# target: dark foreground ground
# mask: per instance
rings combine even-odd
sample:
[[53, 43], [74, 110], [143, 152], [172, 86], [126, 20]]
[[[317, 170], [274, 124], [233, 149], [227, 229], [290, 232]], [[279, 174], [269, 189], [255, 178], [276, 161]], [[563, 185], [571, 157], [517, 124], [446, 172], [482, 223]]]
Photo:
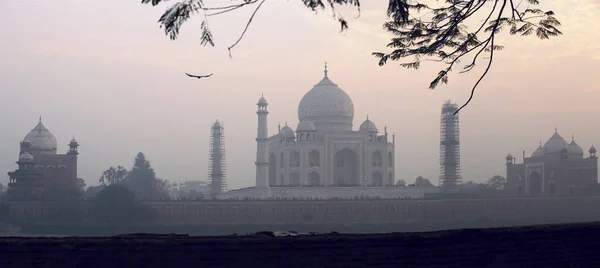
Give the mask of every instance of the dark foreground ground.
[[600, 223], [492, 229], [475, 229], [422, 233], [407, 233], [368, 235], [325, 234], [290, 236], [274, 236], [272, 232], [243, 236], [203, 237], [192, 237], [180, 235], [132, 235], [104, 237], [31, 238], [9, 237], [0, 238], [0, 267], [156, 267], [285, 267], [467, 267], [600, 267]]

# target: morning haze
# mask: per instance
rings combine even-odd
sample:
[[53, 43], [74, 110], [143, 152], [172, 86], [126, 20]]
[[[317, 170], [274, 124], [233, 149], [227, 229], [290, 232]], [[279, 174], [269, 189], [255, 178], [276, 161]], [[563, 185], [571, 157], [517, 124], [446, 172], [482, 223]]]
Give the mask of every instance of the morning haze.
[[[35, 125], [40, 114], [45, 125], [58, 139], [59, 151], [66, 151], [68, 143], [74, 135], [81, 145], [77, 173], [90, 185], [96, 185], [103, 170], [114, 165], [131, 166], [138, 151], [144, 152], [160, 177], [171, 181], [206, 178], [210, 124], [215, 119], [223, 120], [225, 125], [229, 189], [254, 185], [256, 121], [256, 102], [262, 93], [269, 101], [269, 133], [274, 134], [278, 123], [296, 126], [298, 102], [322, 78], [324, 61], [328, 62], [330, 78], [349, 94], [355, 105], [354, 129], [368, 116], [381, 128], [385, 125], [396, 137], [396, 178], [412, 183], [419, 174], [436, 182], [439, 172], [439, 117], [441, 104], [448, 98], [461, 104], [467, 99], [472, 85], [482, 68], [463, 75], [451, 74], [449, 84], [432, 91], [427, 89], [429, 83], [444, 66], [425, 61], [419, 71], [407, 70], [392, 64], [380, 68], [370, 51], [384, 51], [390, 36], [380, 26], [385, 20], [386, 0], [364, 1], [360, 18], [356, 19], [357, 11], [351, 8], [341, 9], [351, 28], [342, 34], [328, 11], [313, 14], [298, 1], [267, 1], [242, 41], [232, 51], [231, 60], [226, 49], [239, 37], [252, 8], [210, 19], [217, 47], [202, 47], [199, 42], [201, 15], [183, 26], [179, 39], [175, 43], [166, 37], [156, 22], [165, 10], [133, 1], [0, 1], [0, 24], [9, 26], [0, 29], [0, 91], [0, 116], [3, 126], [0, 138], [0, 182], [7, 184], [7, 172], [14, 170], [21, 140]], [[462, 180], [482, 182], [494, 174], [505, 175], [504, 156], [510, 151], [522, 162], [521, 150], [529, 154], [552, 135], [556, 126], [565, 139], [573, 134], [584, 150], [599, 140], [600, 89], [595, 82], [600, 61], [600, 40], [598, 19], [600, 4], [593, 0], [544, 1], [542, 8], [555, 11], [564, 35], [548, 40], [502, 36], [499, 42], [507, 48], [495, 55], [492, 69], [477, 91], [474, 101], [460, 115]], [[184, 73], [215, 73], [211, 78], [198, 80], [185, 77]]]

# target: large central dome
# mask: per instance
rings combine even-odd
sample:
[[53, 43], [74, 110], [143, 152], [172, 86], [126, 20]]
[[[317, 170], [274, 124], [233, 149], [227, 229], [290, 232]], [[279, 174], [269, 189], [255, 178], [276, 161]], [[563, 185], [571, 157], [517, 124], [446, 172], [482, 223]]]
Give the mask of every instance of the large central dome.
[[56, 153], [57, 147], [57, 141], [55, 137], [42, 123], [40, 118], [38, 124], [27, 134], [23, 140], [30, 142], [30, 150], [35, 151], [42, 151], [52, 153]]
[[354, 107], [351, 99], [346, 92], [345, 92], [329, 79], [327, 75], [327, 66], [325, 66], [325, 77], [308, 92], [304, 96], [300, 102], [298, 109], [298, 113], [299, 121], [312, 121], [318, 131], [351, 131], [354, 113]]

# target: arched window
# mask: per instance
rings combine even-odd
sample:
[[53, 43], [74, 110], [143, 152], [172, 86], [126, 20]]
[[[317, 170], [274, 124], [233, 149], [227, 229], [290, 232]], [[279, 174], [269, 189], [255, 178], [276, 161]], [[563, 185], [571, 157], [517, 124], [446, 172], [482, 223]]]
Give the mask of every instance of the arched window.
[[310, 152], [308, 156], [309, 162], [309, 166], [312, 167], [319, 167], [320, 165], [320, 156], [318, 151], [314, 150]]
[[319, 186], [320, 184], [320, 175], [316, 172], [314, 171], [310, 173], [308, 179], [308, 184], [311, 186]]
[[297, 151], [292, 151], [290, 155], [289, 162], [289, 166], [293, 168], [295, 167], [299, 167], [300, 165], [300, 153]]
[[300, 176], [298, 172], [294, 172], [290, 174], [290, 181], [289, 185], [292, 186], [299, 186], [300, 184]]
[[284, 154], [285, 153], [281, 152], [280, 157], [280, 168], [284, 168]]
[[383, 161], [381, 153], [378, 151], [374, 151], [372, 155], [372, 166], [375, 167], [382, 167], [383, 165]]

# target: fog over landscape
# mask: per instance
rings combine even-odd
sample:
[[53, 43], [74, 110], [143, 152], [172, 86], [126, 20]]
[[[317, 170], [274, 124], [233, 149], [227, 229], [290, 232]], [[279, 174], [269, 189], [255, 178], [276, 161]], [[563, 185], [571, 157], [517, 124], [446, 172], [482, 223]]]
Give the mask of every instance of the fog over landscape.
[[[269, 102], [269, 133], [276, 133], [278, 124], [298, 125], [298, 101], [323, 77], [323, 62], [328, 61], [329, 77], [350, 95], [354, 103], [354, 129], [369, 115], [382, 132], [385, 125], [396, 137], [396, 178], [412, 183], [419, 174], [435, 183], [439, 174], [440, 107], [447, 98], [460, 104], [467, 100], [471, 87], [483, 68], [476, 68], [468, 74], [451, 73], [449, 84], [432, 91], [426, 87], [444, 66], [424, 61], [420, 70], [407, 70], [392, 63], [380, 68], [370, 52], [383, 51], [391, 36], [382, 30], [387, 2], [383, 0], [363, 1], [360, 18], [354, 19], [358, 11], [349, 7], [340, 10], [349, 23], [350, 29], [343, 34], [329, 12], [312, 13], [298, 1], [266, 1], [243, 40], [234, 48], [230, 60], [227, 49], [239, 36], [252, 9], [211, 18], [216, 48], [202, 47], [199, 42], [201, 15], [184, 25], [177, 41], [170, 41], [156, 22], [165, 10], [131, 1], [106, 0], [20, 1], [0, 1], [0, 62], [0, 122], [0, 182], [7, 184], [9, 171], [15, 170], [20, 141], [37, 124], [38, 116], [59, 141], [59, 153], [66, 151], [68, 143], [74, 135], [81, 145], [77, 173], [89, 185], [97, 184], [102, 171], [113, 165], [131, 166], [137, 153], [144, 152], [159, 177], [173, 181], [206, 178], [210, 125], [214, 119], [224, 120], [227, 155], [227, 181], [230, 189], [251, 186], [255, 181], [256, 103], [262, 93]], [[600, 146], [600, 87], [596, 81], [600, 64], [600, 27], [600, 0], [556, 0], [544, 2], [540, 8], [555, 11], [564, 35], [548, 40], [500, 35], [499, 43], [507, 47], [495, 55], [491, 71], [478, 89], [473, 102], [460, 113], [461, 143], [461, 169], [464, 180], [482, 182], [494, 174], [505, 175], [504, 157], [509, 151], [522, 162], [522, 149], [528, 155], [553, 134], [555, 129], [568, 141], [572, 134], [585, 151], [593, 144]], [[211, 78], [198, 80], [186, 77], [184, 73], [215, 73]]]

